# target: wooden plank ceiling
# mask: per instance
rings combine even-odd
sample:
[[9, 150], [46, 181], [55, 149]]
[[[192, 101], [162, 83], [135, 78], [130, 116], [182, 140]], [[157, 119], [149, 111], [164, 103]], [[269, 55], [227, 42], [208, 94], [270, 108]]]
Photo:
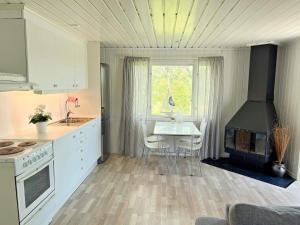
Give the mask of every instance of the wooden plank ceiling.
[[3, 3], [15, 3], [24, 2], [25, 6], [41, 15], [90, 40], [97, 41], [101, 40], [103, 46], [108, 47], [169, 48], [204, 48], [237, 47], [244, 46], [248, 44], [267, 42], [271, 41], [280, 42], [300, 36], [300, 0], [294, 0], [19, 0], [0, 0]]

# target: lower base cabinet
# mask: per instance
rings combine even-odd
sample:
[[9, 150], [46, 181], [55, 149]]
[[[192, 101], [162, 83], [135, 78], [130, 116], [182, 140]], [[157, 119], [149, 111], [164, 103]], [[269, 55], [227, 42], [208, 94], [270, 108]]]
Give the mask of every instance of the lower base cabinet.
[[95, 119], [77, 129], [77, 130], [58, 139], [53, 142], [54, 154], [55, 185], [55, 194], [56, 210], [57, 212], [89, 174], [95, 166], [99, 157], [101, 156], [101, 126], [100, 119]]

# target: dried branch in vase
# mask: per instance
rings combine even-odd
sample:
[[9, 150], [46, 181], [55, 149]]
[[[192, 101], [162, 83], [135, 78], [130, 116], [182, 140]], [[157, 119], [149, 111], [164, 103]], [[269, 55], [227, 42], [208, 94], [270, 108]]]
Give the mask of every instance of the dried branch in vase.
[[273, 129], [273, 133], [275, 148], [277, 159], [279, 164], [282, 164], [283, 159], [285, 154], [286, 153], [288, 144], [290, 140], [290, 133], [289, 128], [285, 127], [283, 127], [280, 125], [276, 125]]

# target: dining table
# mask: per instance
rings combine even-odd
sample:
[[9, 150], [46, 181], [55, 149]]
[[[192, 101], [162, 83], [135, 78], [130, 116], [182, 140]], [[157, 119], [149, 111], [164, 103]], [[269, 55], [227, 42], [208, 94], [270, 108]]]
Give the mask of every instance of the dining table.
[[179, 157], [179, 151], [177, 151], [176, 144], [176, 138], [185, 137], [191, 137], [191, 148], [193, 145], [193, 139], [195, 136], [199, 136], [202, 134], [201, 133], [198, 128], [197, 128], [193, 122], [186, 122], [166, 121], [156, 121], [155, 124], [153, 134], [159, 136], [166, 136], [173, 137], [173, 145], [175, 156], [175, 162], [177, 162], [177, 157]]
[[155, 123], [154, 131], [153, 133], [154, 135], [167, 136], [200, 136], [201, 134], [199, 130], [195, 125], [193, 122], [185, 122], [165, 121], [158, 121], [156, 122]]

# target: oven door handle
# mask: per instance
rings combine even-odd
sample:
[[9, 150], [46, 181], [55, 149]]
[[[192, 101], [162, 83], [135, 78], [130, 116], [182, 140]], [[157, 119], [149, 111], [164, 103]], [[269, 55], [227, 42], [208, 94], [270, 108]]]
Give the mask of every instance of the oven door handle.
[[51, 159], [49, 160], [41, 165], [41, 166], [35, 168], [31, 170], [27, 173], [26, 172], [26, 177], [25, 174], [23, 174], [17, 177], [16, 180], [17, 183], [20, 183], [30, 177], [36, 174], [46, 167], [54, 161], [54, 159]]

